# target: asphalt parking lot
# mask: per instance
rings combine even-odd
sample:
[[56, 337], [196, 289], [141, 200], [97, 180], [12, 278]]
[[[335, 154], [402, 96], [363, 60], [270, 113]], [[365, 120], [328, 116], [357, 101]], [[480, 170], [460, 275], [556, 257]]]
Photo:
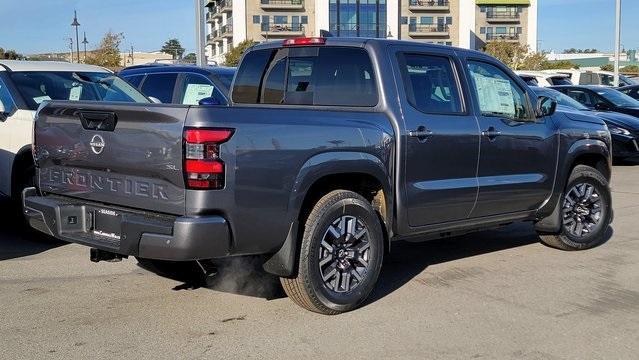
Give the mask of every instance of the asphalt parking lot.
[[563, 252], [542, 246], [529, 225], [514, 225], [504, 229], [425, 243], [397, 243], [384, 265], [379, 285], [366, 306], [351, 313], [329, 317], [306, 312], [285, 298], [276, 278], [254, 273], [247, 264], [236, 262], [228, 265], [227, 275], [213, 289], [194, 286], [187, 271], [170, 277], [160, 276], [142, 267], [133, 258], [117, 263], [90, 263], [86, 247], [62, 243], [19, 228], [4, 215], [0, 227], [0, 358], [167, 358], [401, 358], [636, 359], [639, 353], [639, 234], [635, 231], [639, 218], [639, 166], [624, 165], [614, 167], [613, 192], [615, 215], [612, 238], [600, 247], [582, 252]]

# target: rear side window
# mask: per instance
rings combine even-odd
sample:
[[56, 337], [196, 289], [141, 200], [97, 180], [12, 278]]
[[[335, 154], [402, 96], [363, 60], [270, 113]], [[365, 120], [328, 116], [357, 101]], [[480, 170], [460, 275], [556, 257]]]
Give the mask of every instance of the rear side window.
[[15, 106], [12, 99], [11, 95], [8, 89], [5, 85], [1, 78], [0, 80], [0, 103], [2, 103], [4, 110], [5, 113], [12, 113]]
[[156, 98], [163, 103], [172, 103], [173, 94], [177, 78], [177, 73], [160, 73], [158, 74], [150, 74], [146, 77], [141, 90], [145, 95]]
[[183, 79], [179, 93], [179, 103], [187, 105], [198, 105], [200, 100], [211, 97], [215, 99], [219, 105], [226, 105], [226, 100], [215, 87], [209, 79], [199, 74], [187, 73], [183, 75]]
[[405, 54], [399, 56], [399, 61], [401, 68], [405, 88], [409, 102], [417, 109], [423, 112], [444, 114], [461, 113], [462, 109], [459, 91], [451, 62], [448, 57], [416, 54]]
[[344, 106], [365, 107], [375, 106], [379, 100], [371, 61], [366, 51], [354, 48], [326, 47], [307, 48], [287, 48], [276, 50], [260, 50], [249, 53], [245, 58], [237, 74], [233, 91], [233, 101], [237, 103], [251, 103]]
[[580, 103], [588, 107], [594, 107], [596, 102], [591, 96], [588, 92], [580, 90], [567, 90], [565, 94], [569, 96]]

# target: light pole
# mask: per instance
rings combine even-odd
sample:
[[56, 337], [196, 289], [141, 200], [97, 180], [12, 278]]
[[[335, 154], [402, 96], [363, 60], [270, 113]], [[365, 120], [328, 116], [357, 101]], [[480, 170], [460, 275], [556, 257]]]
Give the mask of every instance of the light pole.
[[80, 24], [77, 19], [77, 13], [74, 9], [74, 15], [73, 24], [72, 22], [71, 26], [75, 27], [76, 41], [76, 47], [77, 53], [76, 51], [77, 57], [77, 62], [80, 63], [80, 59], [79, 40], [79, 36], [78, 29], [80, 25]]
[[619, 68], [620, 54], [621, 32], [621, 0], [616, 0], [616, 11], [615, 34], [615, 48], [614, 71], [614, 86], [617, 87], [619, 86]]
[[198, 66], [203, 66], [206, 64], [205, 43], [206, 39], [205, 30], [205, 25], [206, 23], [202, 0], [194, 0], [196, 24], [195, 28], [196, 50], [196, 62]]
[[84, 61], [86, 64], [87, 52], [87, 47], [88, 41], [86, 37], [86, 32], [84, 32], [84, 38], [82, 42], [84, 47]]

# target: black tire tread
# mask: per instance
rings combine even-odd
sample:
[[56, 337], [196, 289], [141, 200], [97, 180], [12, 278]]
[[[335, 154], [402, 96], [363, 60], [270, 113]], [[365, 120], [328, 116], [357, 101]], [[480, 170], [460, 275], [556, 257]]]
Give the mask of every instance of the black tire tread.
[[[561, 250], [572, 251], [589, 249], [598, 245], [604, 240], [604, 236], [599, 237], [590, 242], [581, 244], [573, 242], [564, 235], [562, 229], [562, 232], [558, 234], [539, 234], [541, 242], [551, 247], [556, 248]], [[582, 176], [590, 177], [595, 179], [605, 186], [609, 191], [609, 184], [605, 177], [601, 172], [594, 168], [589, 166], [580, 164], [574, 167], [568, 180], [566, 186], [572, 183], [576, 179]], [[563, 195], [560, 201], [563, 202]], [[610, 219], [610, 214], [607, 218]]]
[[[306, 272], [308, 258], [303, 255], [309, 253], [311, 242], [315, 227], [322, 215], [330, 207], [335, 203], [343, 200], [355, 198], [367, 204], [370, 204], [365, 198], [354, 192], [346, 190], [334, 190], [323, 196], [315, 205], [305, 221], [300, 253], [298, 272], [297, 276], [293, 278], [280, 278], [281, 283], [286, 294], [296, 304], [310, 311], [327, 315], [334, 315], [344, 312], [338, 310], [332, 309], [324, 305], [314, 293], [312, 290], [311, 279]], [[370, 210], [374, 211], [371, 205]]]

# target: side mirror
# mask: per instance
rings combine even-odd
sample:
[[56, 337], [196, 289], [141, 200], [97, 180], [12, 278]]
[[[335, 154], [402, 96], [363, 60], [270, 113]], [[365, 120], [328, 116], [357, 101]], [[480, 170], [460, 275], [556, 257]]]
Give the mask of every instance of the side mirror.
[[217, 98], [213, 97], [206, 97], [199, 100], [198, 103], [200, 105], [206, 106], [207, 105], [223, 105]]
[[150, 98], [148, 99], [152, 101], [150, 102], [157, 104], [161, 104], [162, 102], [158, 99], [154, 97], [150, 96], [147, 98]]
[[539, 96], [537, 101], [536, 108], [536, 114], [537, 118], [540, 118], [553, 115], [555, 113], [557, 106], [556, 100], [546, 96]]
[[598, 110], [605, 111], [610, 109], [610, 107], [606, 104], [602, 102], [600, 102], [595, 105], [595, 109]]

